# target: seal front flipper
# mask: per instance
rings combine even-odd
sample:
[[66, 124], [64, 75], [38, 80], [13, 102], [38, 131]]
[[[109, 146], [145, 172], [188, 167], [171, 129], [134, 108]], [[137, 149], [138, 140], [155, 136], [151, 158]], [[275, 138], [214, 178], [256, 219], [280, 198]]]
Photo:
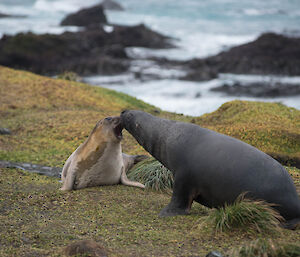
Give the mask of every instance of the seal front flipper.
[[75, 172], [71, 172], [69, 170], [64, 180], [63, 185], [60, 189], [60, 190], [65, 191], [69, 191], [73, 189], [74, 188], [75, 178], [76, 175]]
[[124, 167], [122, 167], [121, 176], [121, 184], [129, 186], [133, 186], [141, 188], [145, 188], [146, 187], [142, 184], [138, 182], [132, 181], [130, 181], [127, 177]]
[[171, 202], [164, 208], [163, 208], [159, 214], [160, 217], [164, 217], [180, 215], [185, 215], [189, 214], [193, 200], [193, 195], [191, 190], [190, 183], [184, 183], [185, 178], [176, 174], [175, 176], [175, 180], [173, 188], [173, 192]]

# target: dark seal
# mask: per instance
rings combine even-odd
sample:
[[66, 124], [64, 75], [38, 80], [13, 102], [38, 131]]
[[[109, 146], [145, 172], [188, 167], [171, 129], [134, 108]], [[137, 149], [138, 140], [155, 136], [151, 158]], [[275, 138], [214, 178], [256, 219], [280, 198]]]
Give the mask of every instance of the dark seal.
[[127, 110], [120, 115], [123, 125], [147, 151], [164, 165], [171, 170], [174, 176], [174, 184], [171, 202], [160, 212], [160, 216], [170, 216], [188, 214], [194, 200], [199, 203], [208, 207], [222, 207], [225, 203], [230, 204], [242, 193], [246, 193], [247, 198], [264, 200], [269, 203], [275, 204], [274, 208], [286, 219], [285, 227], [294, 228], [300, 221], [300, 201], [293, 181], [284, 167], [271, 157], [256, 148], [236, 139], [193, 124], [162, 119], [141, 111]]

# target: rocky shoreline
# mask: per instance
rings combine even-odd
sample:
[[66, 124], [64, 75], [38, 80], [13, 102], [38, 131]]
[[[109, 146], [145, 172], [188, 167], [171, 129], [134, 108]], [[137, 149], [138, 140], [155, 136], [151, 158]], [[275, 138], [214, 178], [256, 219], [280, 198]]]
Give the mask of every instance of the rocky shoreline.
[[52, 76], [67, 71], [73, 71], [80, 75], [103, 74], [110, 75], [125, 72], [130, 66], [128, 57], [124, 49], [131, 46], [155, 48], [168, 48], [173, 46], [169, 42], [169, 38], [153, 31], [141, 24], [136, 26], [122, 26], [114, 25], [110, 26], [112, 31], [108, 33], [103, 27], [97, 26], [90, 26], [83, 31], [75, 32], [68, 32], [58, 35], [47, 34], [39, 35], [31, 33], [21, 33], [14, 36], [3, 36], [0, 42], [0, 64], [6, 66], [19, 69], [28, 70], [40, 74]]
[[[151, 30], [142, 24], [134, 26], [124, 26], [109, 24], [105, 15], [104, 9], [109, 8], [103, 4], [83, 9], [64, 18], [61, 22], [61, 26], [78, 26], [82, 28], [77, 32], [65, 32], [59, 35], [47, 34], [38, 35], [31, 33], [22, 33], [12, 36], [4, 35], [0, 41], [0, 65], [31, 71], [43, 75], [54, 76], [67, 71], [76, 72], [79, 76], [102, 75], [115, 75], [124, 73], [129, 71], [135, 61], [147, 61], [162, 69], [175, 69], [183, 71], [184, 75], [180, 75], [173, 77], [176, 79], [194, 81], [205, 81], [217, 78], [220, 73], [271, 75], [300, 76], [300, 38], [294, 38], [272, 33], [265, 33], [252, 42], [235, 47], [211, 57], [201, 59], [197, 58], [187, 61], [178, 61], [152, 57], [144, 59], [128, 56], [127, 47], [139, 47], [157, 49], [166, 49], [175, 47], [171, 38]], [[226, 84], [213, 90], [236, 96], [271, 97], [292, 95], [299, 94], [299, 85], [264, 84], [254, 83], [246, 86], [237, 84], [231, 86]], [[136, 79], [143, 81], [154, 79], [163, 79], [158, 75], [147, 74], [142, 71], [133, 73]]]
[[298, 84], [268, 83], [258, 83], [242, 84], [237, 82], [232, 85], [225, 84], [219, 87], [213, 88], [210, 90], [216, 92], [222, 92], [228, 95], [235, 96], [261, 97], [271, 98], [274, 97], [280, 97], [278, 96], [284, 97], [291, 96], [300, 95], [300, 85]]
[[53, 76], [68, 71], [72, 71], [77, 73], [82, 76], [93, 75], [112, 75], [126, 72], [130, 66], [130, 59], [125, 52], [126, 47], [140, 47], [162, 49], [174, 47], [170, 41], [170, 38], [153, 31], [142, 24], [134, 26], [125, 26], [108, 24], [102, 5], [97, 5], [90, 8], [83, 9], [73, 14], [68, 15], [61, 23], [62, 26], [76, 25], [84, 28], [76, 32], [65, 32], [59, 35], [53, 34], [46, 34], [38, 35], [31, 33], [22, 33], [12, 36], [4, 35], [0, 41], [0, 65], [8, 66], [13, 68], [27, 70], [44, 75]]
[[227, 51], [224, 51], [214, 56], [202, 59], [194, 59], [186, 62], [186, 65], [189, 67], [190, 71], [184, 79], [199, 81], [205, 78], [214, 78], [215, 74], [222, 73], [244, 74], [267, 75], [277, 75], [296, 76], [300, 75], [300, 38], [294, 38], [272, 33], [265, 33], [252, 42], [231, 48]]

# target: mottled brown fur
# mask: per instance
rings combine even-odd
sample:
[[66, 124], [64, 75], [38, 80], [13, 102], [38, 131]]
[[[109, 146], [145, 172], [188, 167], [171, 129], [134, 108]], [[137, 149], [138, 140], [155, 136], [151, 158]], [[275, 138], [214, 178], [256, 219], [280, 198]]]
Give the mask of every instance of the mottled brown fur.
[[122, 135], [121, 132], [122, 128], [121, 124], [120, 117], [108, 117], [98, 122], [87, 139], [68, 159], [63, 169], [62, 176], [63, 185], [61, 189], [66, 190], [78, 189], [86, 187], [102, 185], [109, 185], [121, 183], [125, 185], [135, 186], [144, 188], [144, 185], [137, 182], [129, 181], [126, 175], [126, 171], [131, 166], [127, 164], [133, 164], [139, 161], [138, 156], [134, 156], [122, 155], [121, 144]]

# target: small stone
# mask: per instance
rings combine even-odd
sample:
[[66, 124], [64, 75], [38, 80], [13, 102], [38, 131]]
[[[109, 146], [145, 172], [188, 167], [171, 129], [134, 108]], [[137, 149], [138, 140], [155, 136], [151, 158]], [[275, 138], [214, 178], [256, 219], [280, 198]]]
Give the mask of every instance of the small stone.
[[3, 135], [10, 135], [11, 133], [11, 131], [9, 129], [5, 128], [0, 128], [0, 134]]
[[208, 257], [223, 257], [223, 256], [220, 252], [216, 251], [212, 251], [210, 252], [205, 256]]

